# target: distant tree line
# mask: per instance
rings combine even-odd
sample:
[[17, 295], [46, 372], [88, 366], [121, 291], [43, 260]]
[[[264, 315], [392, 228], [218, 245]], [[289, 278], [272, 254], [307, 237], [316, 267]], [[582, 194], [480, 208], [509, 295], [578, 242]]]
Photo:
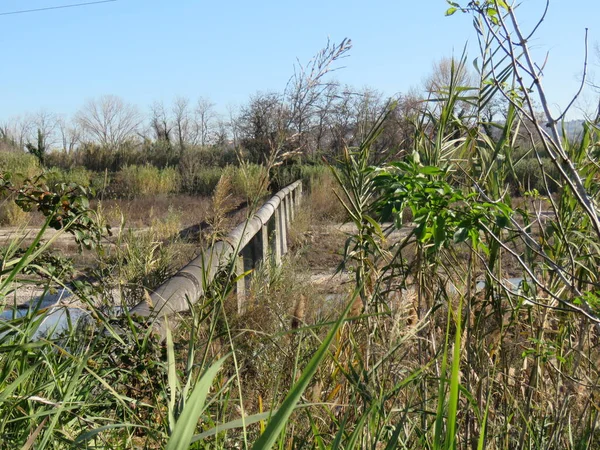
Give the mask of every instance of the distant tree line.
[[[43, 110], [36, 113], [13, 117], [0, 123], [0, 151], [28, 151], [45, 163], [49, 155], [52, 161], [63, 159], [98, 171], [102, 161], [95, 161], [93, 155], [113, 160], [120, 154], [140, 153], [139, 158], [158, 165], [173, 165], [178, 163], [190, 149], [216, 147], [225, 151], [237, 149], [251, 162], [263, 163], [275, 146], [282, 146], [287, 153], [304, 160], [324, 156], [335, 156], [345, 146], [352, 146], [360, 142], [377, 118], [396, 100], [386, 130], [378, 144], [381, 150], [394, 148], [409, 147], [412, 131], [411, 118], [419, 102], [415, 97], [401, 96], [397, 99], [386, 98], [379, 92], [370, 88], [356, 89], [329, 82], [315, 97], [298, 106], [293, 104], [296, 100], [275, 92], [257, 93], [251, 96], [247, 103], [239, 107], [228, 107], [226, 116], [217, 112], [217, 107], [209, 98], [201, 97], [195, 101], [185, 97], [177, 97], [169, 104], [154, 102], [144, 113], [137, 107], [116, 96], [106, 95], [88, 101], [71, 118]], [[301, 110], [297, 114], [291, 110], [295, 107]]]
[[[170, 102], [154, 102], [145, 111], [117, 96], [105, 95], [88, 101], [70, 118], [44, 110], [0, 122], [0, 151], [31, 152], [44, 166], [65, 168], [83, 167], [89, 170], [116, 172], [130, 165], [152, 165], [158, 168], [177, 167], [183, 179], [190, 179], [205, 167], [223, 167], [237, 163], [240, 159], [258, 164], [266, 164], [276, 151], [280, 163], [317, 163], [324, 158], [334, 162], [345, 148], [359, 145], [382, 115], [387, 114], [385, 125], [372, 150], [374, 163], [391, 158], [401, 158], [412, 151], [416, 140], [435, 138], [436, 102], [431, 100], [443, 95], [450, 82], [460, 86], [474, 86], [478, 79], [457, 61], [447, 58], [435, 62], [420, 88], [389, 98], [370, 86], [357, 89], [326, 78], [330, 62], [344, 56], [349, 47], [348, 40], [338, 45], [328, 45], [305, 67], [298, 67], [283, 92], [259, 92], [251, 96], [245, 104], [237, 107], [218, 108], [209, 98], [176, 97]], [[501, 100], [494, 100], [478, 112], [486, 117], [473, 117], [474, 105], [458, 100], [450, 122], [474, 120], [484, 125], [505, 114], [506, 107]], [[524, 157], [514, 169], [536, 188], [541, 169], [526, 150], [535, 144], [524, 138], [522, 145]], [[484, 131], [492, 138], [497, 130], [491, 128]]]

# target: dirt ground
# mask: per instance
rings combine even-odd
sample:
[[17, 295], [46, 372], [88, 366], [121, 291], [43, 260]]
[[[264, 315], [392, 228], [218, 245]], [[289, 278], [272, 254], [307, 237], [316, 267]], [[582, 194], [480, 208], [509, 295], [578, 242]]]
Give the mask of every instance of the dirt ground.
[[[353, 224], [345, 224], [332, 224], [313, 226], [304, 235], [305, 242], [300, 250], [302, 264], [309, 276], [311, 283], [318, 293], [325, 295], [324, 297], [350, 293], [353, 287], [353, 275], [349, 269], [337, 271], [343, 259], [343, 249], [348, 237], [356, 231]], [[502, 259], [504, 276], [508, 279], [523, 277], [522, 269], [517, 261], [505, 252]], [[406, 237], [412, 229], [411, 224], [400, 230], [387, 234], [385, 243], [388, 247]], [[482, 283], [486, 275], [482, 270], [476, 273], [476, 280]], [[464, 262], [467, 260], [467, 251], [465, 246]], [[410, 258], [410, 246], [405, 251]], [[383, 230], [387, 228], [384, 223]]]

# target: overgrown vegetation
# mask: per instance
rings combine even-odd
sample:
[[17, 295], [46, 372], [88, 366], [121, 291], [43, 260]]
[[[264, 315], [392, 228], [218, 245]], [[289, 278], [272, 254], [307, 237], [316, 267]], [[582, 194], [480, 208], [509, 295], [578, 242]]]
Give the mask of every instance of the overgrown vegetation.
[[[152, 326], [124, 313], [116, 317], [96, 300], [98, 285], [79, 283], [72, 288], [90, 310], [90, 321], [71, 326], [60, 336], [33, 339], [47, 311], [32, 309], [21, 319], [0, 322], [0, 445], [6, 448], [278, 448], [577, 449], [598, 447], [599, 280], [598, 153], [600, 130], [597, 123], [586, 123], [578, 141], [561, 137], [557, 128], [562, 118], [550, 115], [542, 84], [512, 6], [498, 0], [461, 5], [451, 1], [447, 14], [472, 13], [480, 46], [478, 79], [465, 86], [465, 58], [450, 62], [446, 79], [432, 87], [432, 98], [411, 111], [414, 133], [403, 151], [381, 151], [398, 108], [392, 104], [362, 130], [360, 145], [344, 147], [333, 166], [281, 164], [293, 153], [294, 139], [279, 129], [251, 143], [265, 165], [241, 160], [238, 169], [226, 167], [215, 182], [215, 211], [210, 215], [217, 239], [223, 232], [221, 211], [229, 208], [228, 195], [239, 186], [251, 207], [257, 205], [269, 185], [284, 185], [298, 176], [313, 183], [296, 230], [290, 234], [298, 254], [290, 256], [282, 267], [264, 266], [254, 272], [244, 315], [236, 316], [234, 265], [227, 266], [179, 324], [168, 323], [164, 342], [154, 335]], [[98, 246], [103, 226], [89, 207], [85, 188], [70, 185], [55, 171], [52, 188], [35, 181], [4, 182], [3, 189], [25, 208], [39, 208], [47, 218], [44, 226], [73, 233], [84, 247]], [[354, 283], [340, 299], [321, 298], [303, 275], [302, 243], [311, 222], [344, 220], [352, 223], [338, 270], [351, 275]], [[128, 278], [121, 286], [137, 299], [167, 276], [173, 255], [161, 251], [157, 243], [178, 227], [176, 214], [145, 236], [124, 235], [114, 255], [105, 259]], [[126, 165], [113, 172], [126, 191], [152, 195], [177, 189], [179, 172], [168, 165]], [[26, 268], [36, 266], [44, 246], [39, 235], [25, 253], [18, 253], [16, 244], [1, 255], [0, 294], [6, 301]], [[301, 93], [314, 93], [331, 63], [344, 55], [345, 44], [326, 48], [298, 82]], [[305, 95], [298, 95], [283, 117], [295, 124]], [[496, 120], [488, 109], [493, 98], [504, 104], [504, 116]], [[38, 162], [18, 162], [25, 173]], [[534, 105], [541, 104], [546, 116], [541, 120]], [[55, 273], [47, 270], [48, 279], [62, 284]], [[69, 176], [88, 176], [82, 169]]]

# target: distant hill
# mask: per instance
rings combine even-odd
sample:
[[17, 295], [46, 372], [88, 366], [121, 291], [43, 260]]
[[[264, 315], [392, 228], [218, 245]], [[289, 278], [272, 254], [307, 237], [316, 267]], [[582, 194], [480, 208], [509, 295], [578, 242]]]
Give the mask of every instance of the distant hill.
[[[573, 120], [569, 121], [565, 121], [564, 126], [565, 132], [569, 140], [576, 139], [580, 137], [583, 131], [583, 126], [584, 120]], [[559, 132], [562, 136], [562, 127], [559, 123]]]

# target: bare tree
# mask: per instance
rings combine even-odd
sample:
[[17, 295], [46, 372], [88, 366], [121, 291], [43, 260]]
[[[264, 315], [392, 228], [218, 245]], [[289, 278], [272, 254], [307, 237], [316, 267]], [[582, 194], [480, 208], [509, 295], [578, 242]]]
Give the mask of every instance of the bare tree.
[[75, 147], [81, 138], [81, 130], [78, 123], [73, 121], [67, 121], [67, 119], [63, 117], [58, 117], [57, 124], [58, 128], [63, 151], [70, 153], [75, 149]]
[[183, 97], [177, 97], [174, 102], [172, 108], [174, 125], [174, 129], [180, 152], [181, 154], [183, 152], [188, 144], [194, 144], [196, 139], [194, 133], [190, 107], [188, 98]]
[[76, 119], [87, 138], [97, 141], [102, 145], [115, 150], [120, 148], [123, 144], [134, 137], [138, 128], [142, 122], [142, 118], [136, 107], [126, 103], [118, 97], [110, 95], [106, 95], [94, 100], [89, 100], [77, 114]]
[[14, 137], [9, 121], [7, 121], [0, 124], [0, 151], [13, 151], [17, 150], [17, 144]]
[[58, 141], [57, 131], [58, 129], [58, 116], [55, 114], [46, 110], [41, 110], [34, 114], [33, 119], [33, 127], [39, 129], [43, 136], [48, 146], [56, 145]]
[[353, 136], [352, 103], [353, 92], [347, 85], [344, 89], [336, 93], [335, 103], [332, 108], [332, 113], [330, 119], [330, 131], [332, 139], [330, 146], [333, 153], [339, 153], [349, 142]]
[[289, 127], [290, 123], [290, 112], [287, 105], [283, 103], [279, 94], [273, 92], [269, 93], [258, 93], [252, 96], [248, 104], [240, 109], [240, 113], [237, 120], [243, 147], [248, 150], [255, 162], [266, 162], [274, 148], [282, 148], [288, 144], [288, 139], [293, 132]]
[[215, 131], [214, 136], [214, 143], [219, 146], [223, 147], [227, 145], [228, 137], [228, 130], [227, 132], [228, 123], [220, 117], [216, 123]]
[[433, 63], [431, 72], [423, 81], [425, 92], [430, 95], [434, 95], [444, 91], [452, 84], [456, 86], [471, 86], [475, 85], [475, 78], [465, 65], [455, 58], [444, 57]]
[[171, 143], [171, 136], [174, 126], [166, 110], [163, 101], [159, 102], [154, 102], [150, 109], [150, 126], [154, 135], [156, 140], [165, 142], [169, 144]]
[[24, 116], [17, 116], [10, 118], [0, 126], [1, 130], [0, 132], [3, 142], [3, 147], [7, 149], [23, 151], [30, 136], [31, 131], [33, 128], [32, 118], [29, 114]]
[[364, 87], [353, 96], [352, 106], [355, 124], [354, 129], [354, 138], [355, 144], [364, 140], [367, 136], [381, 114], [385, 107], [382, 93], [372, 88]]
[[331, 144], [332, 139], [330, 131], [331, 129], [331, 117], [334, 111], [335, 103], [338, 97], [339, 85], [336, 83], [330, 83], [317, 103], [313, 130], [311, 134], [313, 139], [313, 142], [309, 149], [314, 153], [315, 151], [323, 149]]
[[210, 142], [213, 124], [216, 118], [214, 107], [215, 105], [208, 98], [200, 97], [197, 102], [195, 111], [196, 121], [196, 125], [198, 132], [200, 146], [208, 145]]
[[240, 117], [239, 109], [236, 105], [230, 104], [227, 107], [229, 119], [228, 125], [231, 131], [232, 142], [234, 147], [237, 148], [240, 143], [240, 136], [239, 115]]
[[58, 119], [56, 115], [45, 110], [41, 110], [32, 117], [32, 126], [28, 137], [25, 146], [28, 151], [37, 157], [42, 165], [44, 164], [46, 155], [57, 142], [57, 137]]

